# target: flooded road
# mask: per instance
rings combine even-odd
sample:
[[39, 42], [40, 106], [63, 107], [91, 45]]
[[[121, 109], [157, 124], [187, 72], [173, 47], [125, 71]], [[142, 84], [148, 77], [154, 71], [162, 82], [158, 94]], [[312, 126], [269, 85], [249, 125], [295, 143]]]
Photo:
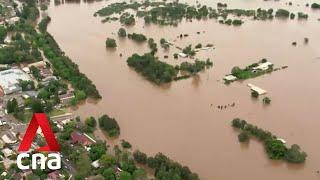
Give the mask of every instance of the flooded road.
[[[121, 26], [118, 22], [101, 24], [101, 19], [93, 16], [94, 12], [113, 1], [104, 1], [93, 3], [68, 3], [57, 6], [50, 5], [48, 12], [52, 19], [48, 29], [65, 52], [94, 83], [104, 98], [97, 103], [87, 103], [79, 107], [75, 113], [84, 117], [106, 113], [116, 118], [121, 128], [121, 138], [125, 139], [142, 151], [150, 155], [158, 152], [162, 152], [177, 161], [188, 166], [205, 180], [220, 179], [272, 179], [277, 180], [290, 179], [320, 179], [320, 175], [316, 173], [320, 168], [319, 116], [320, 98], [318, 94], [320, 90], [320, 22], [316, 20], [320, 15], [320, 11], [312, 11], [304, 6], [303, 1], [293, 1], [293, 6], [288, 6], [283, 2], [255, 0], [239, 1], [229, 5], [233, 8], [281, 7], [294, 11], [309, 12], [309, 21], [288, 20], [258, 21], [246, 20], [241, 27], [221, 25], [214, 20], [185, 22], [176, 27], [160, 27], [156, 25], [145, 26], [140, 18], [135, 26], [126, 28], [128, 33], [137, 32], [153, 38], [158, 42], [163, 37], [182, 47], [187, 45], [200, 43], [204, 44], [213, 43], [217, 49], [200, 53], [196, 56], [205, 60], [208, 56], [214, 63], [214, 67], [201, 73], [197, 77], [179, 81], [163, 87], [155, 86], [127, 66], [126, 59], [134, 53], [144, 53], [149, 51], [147, 44], [137, 44], [128, 39], [118, 40], [116, 33]], [[234, 117], [240, 117], [285, 139], [288, 144], [298, 143], [308, 155], [305, 165], [289, 165], [285, 163], [268, 160], [264, 151], [262, 143], [252, 140], [248, 146], [239, 145], [236, 131], [231, 128], [230, 123]], [[253, 79], [224, 86], [221, 80], [235, 66], [245, 66], [263, 58], [266, 58], [277, 66], [288, 65], [288, 69]], [[251, 99], [247, 83], [252, 83], [267, 90], [272, 102], [270, 106], [264, 106], [261, 101]], [[107, 37], [115, 38], [118, 45], [116, 50], [106, 50], [105, 41]], [[234, 102], [236, 107], [223, 110], [217, 110], [217, 105], [226, 105]], [[182, 59], [174, 60], [171, 54], [166, 61], [173, 64], [182, 62]], [[176, 37], [183, 32], [190, 36], [181, 40]], [[207, 0], [202, 2], [215, 7], [216, 1]], [[159, 55], [162, 60], [165, 52], [159, 47]], [[308, 46], [303, 43], [305, 37], [309, 38]], [[179, 51], [171, 47], [169, 54]], [[296, 48], [290, 44], [294, 41], [298, 42]]]

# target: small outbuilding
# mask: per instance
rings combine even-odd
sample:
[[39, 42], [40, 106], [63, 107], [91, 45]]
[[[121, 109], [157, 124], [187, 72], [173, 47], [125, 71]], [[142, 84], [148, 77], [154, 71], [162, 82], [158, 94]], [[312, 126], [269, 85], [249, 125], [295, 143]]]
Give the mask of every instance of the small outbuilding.
[[249, 86], [251, 90], [256, 92], [260, 95], [266, 94], [267, 92], [267, 91], [259, 87], [249, 83], [248, 86], [248, 88]]
[[228, 75], [224, 77], [224, 80], [227, 81], [233, 81], [237, 80], [237, 77], [232, 75]]

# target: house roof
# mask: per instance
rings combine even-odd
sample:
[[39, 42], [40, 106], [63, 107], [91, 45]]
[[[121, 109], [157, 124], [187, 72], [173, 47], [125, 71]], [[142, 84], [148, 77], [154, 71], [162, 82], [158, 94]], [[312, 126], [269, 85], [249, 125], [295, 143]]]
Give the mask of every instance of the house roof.
[[70, 136], [71, 136], [72, 141], [75, 143], [77, 143], [85, 145], [91, 145], [92, 143], [92, 141], [84, 135], [78, 132], [74, 131], [75, 132], [72, 132]]
[[54, 171], [50, 173], [49, 173], [47, 177], [48, 180], [60, 180], [61, 179], [59, 173], [59, 171]]
[[224, 77], [224, 80], [229, 81], [233, 81], [237, 79], [238, 78], [232, 75], [228, 75]]

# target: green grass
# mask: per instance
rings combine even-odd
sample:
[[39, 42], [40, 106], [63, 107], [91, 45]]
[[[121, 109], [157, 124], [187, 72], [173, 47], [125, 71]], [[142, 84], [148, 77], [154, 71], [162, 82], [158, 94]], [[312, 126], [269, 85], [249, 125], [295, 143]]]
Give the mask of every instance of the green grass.
[[48, 114], [49, 117], [61, 115], [66, 113], [67, 112], [66, 109], [54, 109], [49, 113]]

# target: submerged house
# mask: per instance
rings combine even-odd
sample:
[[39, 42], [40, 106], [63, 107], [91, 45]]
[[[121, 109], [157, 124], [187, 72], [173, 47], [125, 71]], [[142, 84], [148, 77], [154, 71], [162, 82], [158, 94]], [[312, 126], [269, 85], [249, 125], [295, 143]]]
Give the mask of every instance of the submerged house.
[[273, 63], [266, 61], [268, 62], [261, 63], [257, 65], [259, 66], [254, 67], [253, 70], [263, 70], [263, 71], [267, 70], [274, 65], [273, 64]]
[[260, 95], [266, 94], [267, 92], [267, 91], [259, 87], [249, 83], [248, 86], [248, 88], [249, 86], [251, 90], [256, 92]]

